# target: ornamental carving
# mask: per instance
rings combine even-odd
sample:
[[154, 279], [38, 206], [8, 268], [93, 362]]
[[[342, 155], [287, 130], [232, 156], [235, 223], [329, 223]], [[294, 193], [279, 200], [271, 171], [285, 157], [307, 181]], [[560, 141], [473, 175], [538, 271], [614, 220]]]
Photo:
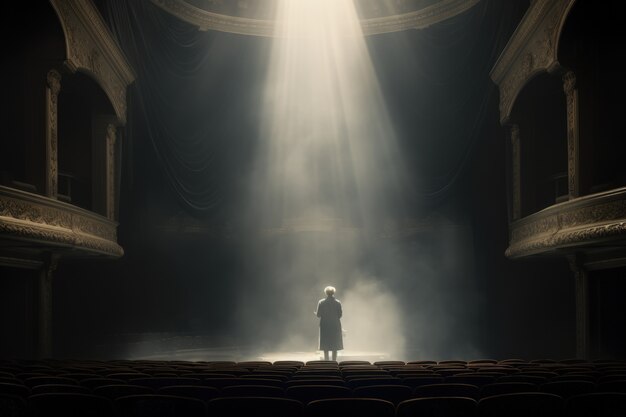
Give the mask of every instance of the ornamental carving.
[[500, 88], [500, 119], [503, 124], [509, 119], [515, 100], [524, 85], [532, 79], [534, 75], [542, 71], [553, 72], [559, 65], [557, 58], [557, 39], [568, 12], [575, 0], [538, 0], [533, 2], [504, 51], [491, 72], [491, 78]]
[[79, 250], [94, 251], [117, 257], [123, 255], [123, 250], [117, 243], [116, 223], [112, 222], [105, 218], [71, 205], [41, 196], [5, 187], [0, 187], [0, 234], [4, 237], [25, 241], [43, 241], [50, 245], [71, 246]]
[[[201, 8], [184, 0], [152, 0], [152, 2], [169, 13], [197, 27], [201, 30], [215, 30], [247, 35], [270, 37], [275, 36], [275, 21], [268, 16], [256, 17], [244, 17], [233, 14], [226, 14], [223, 10], [207, 7]], [[457, 15], [469, 9], [479, 2], [479, 0], [441, 0], [430, 5], [406, 12], [406, 8], [402, 7], [401, 2], [397, 0], [396, 4], [401, 12], [390, 15], [371, 17], [360, 20], [364, 35], [369, 35], [407, 30], [424, 28]]]
[[115, 217], [115, 171], [116, 173], [115, 164], [115, 148], [117, 131], [115, 126], [111, 124], [107, 125], [106, 148], [106, 207], [107, 217], [113, 221]]
[[575, 247], [579, 250], [586, 245], [590, 245], [602, 242], [623, 241], [626, 237], [626, 187], [612, 191], [588, 196], [550, 207], [511, 224], [510, 237], [510, 245], [506, 252], [507, 257], [518, 257]]
[[570, 199], [578, 196], [580, 192], [579, 187], [579, 165], [578, 160], [579, 146], [578, 123], [578, 97], [576, 87], [576, 77], [573, 71], [567, 71], [563, 76], [563, 87], [566, 97], [567, 127], [568, 172], [568, 190]]
[[46, 195], [52, 198], [56, 198], [58, 190], [58, 119], [58, 96], [61, 86], [61, 76], [59, 72], [55, 70], [50, 70], [47, 75], [46, 100]]
[[512, 214], [513, 219], [516, 220], [521, 217], [521, 155], [520, 132], [518, 125], [512, 125], [510, 131], [511, 129], [512, 163], [512, 197], [513, 201]]
[[66, 36], [67, 58], [66, 65], [73, 71], [81, 70], [91, 75], [101, 87], [108, 97], [121, 124], [125, 124], [127, 107], [126, 98], [126, 88], [134, 79], [134, 75], [94, 6], [90, 1], [70, 0], [52, 0], [53, 5], [59, 17]]

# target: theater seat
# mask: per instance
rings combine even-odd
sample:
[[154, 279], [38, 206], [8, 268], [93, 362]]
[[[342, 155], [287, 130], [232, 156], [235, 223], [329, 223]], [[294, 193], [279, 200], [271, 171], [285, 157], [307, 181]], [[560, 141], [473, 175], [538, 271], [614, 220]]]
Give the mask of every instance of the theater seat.
[[561, 415], [563, 408], [564, 401], [560, 396], [553, 394], [538, 392], [533, 393], [518, 393], [504, 394], [483, 398], [478, 402], [478, 412], [481, 417], [500, 417], [504, 416], [511, 417], [552, 417]]
[[307, 415], [311, 417], [345, 417], [349, 416], [360, 417], [395, 417], [395, 409], [394, 404], [386, 400], [367, 398], [335, 398], [333, 399], [324, 399], [312, 401], [307, 404], [306, 409]]
[[424, 416], [433, 417], [475, 417], [477, 412], [477, 402], [471, 398], [461, 397], [427, 397], [425, 398], [409, 399], [398, 404], [396, 412], [396, 417], [420, 417]]
[[259, 417], [304, 417], [304, 405], [300, 402], [296, 400], [284, 398], [266, 397], [235, 397], [227, 398], [222, 397], [211, 400], [207, 403], [208, 415], [218, 417], [224, 416]]
[[583, 394], [571, 397], [565, 402], [565, 417], [609, 417], [626, 416], [626, 393], [619, 393], [597, 392], [595, 393]]
[[156, 394], [148, 394], [146, 395], [134, 395], [117, 398], [114, 402], [119, 413], [119, 417], [151, 417], [155, 416], [164, 417], [178, 417], [182, 416], [189, 417], [207, 417], [207, 406], [203, 401], [193, 398]]
[[32, 395], [27, 399], [34, 417], [82, 416], [99, 417], [109, 417], [114, 416], [114, 409], [110, 400], [104, 397], [89, 394], [71, 393], [47, 393], [43, 394]]
[[400, 402], [411, 398], [412, 390], [410, 387], [402, 385], [375, 385], [371, 386], [366, 386], [355, 388], [353, 391], [354, 397], [363, 398], [375, 398], [387, 400], [397, 405]]

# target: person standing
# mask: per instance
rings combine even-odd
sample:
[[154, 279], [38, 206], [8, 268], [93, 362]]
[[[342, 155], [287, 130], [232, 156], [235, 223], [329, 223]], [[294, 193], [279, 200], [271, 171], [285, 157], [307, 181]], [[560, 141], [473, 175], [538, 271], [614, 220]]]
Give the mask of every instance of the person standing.
[[332, 360], [336, 362], [337, 356], [337, 351], [343, 349], [342, 326], [341, 327], [342, 307], [340, 301], [334, 297], [336, 290], [331, 286], [327, 286], [324, 290], [326, 298], [319, 300], [315, 314], [320, 318], [319, 327], [320, 325], [319, 338], [319, 349], [324, 351], [324, 359], [329, 361], [329, 351], [332, 352]]

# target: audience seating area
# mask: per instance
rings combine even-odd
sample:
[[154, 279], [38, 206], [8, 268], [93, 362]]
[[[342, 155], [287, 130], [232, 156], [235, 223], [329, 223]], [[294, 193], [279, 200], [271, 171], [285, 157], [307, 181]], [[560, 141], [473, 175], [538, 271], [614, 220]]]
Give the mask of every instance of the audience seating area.
[[285, 361], [267, 362], [119, 360], [115, 361], [59, 360], [0, 360], [0, 416], [120, 416], [198, 416], [347, 417], [419, 417], [473, 417], [520, 416], [605, 417], [626, 416], [626, 361], [602, 360], [537, 360], [411, 361], [384, 361], [371, 363], [366, 361]]

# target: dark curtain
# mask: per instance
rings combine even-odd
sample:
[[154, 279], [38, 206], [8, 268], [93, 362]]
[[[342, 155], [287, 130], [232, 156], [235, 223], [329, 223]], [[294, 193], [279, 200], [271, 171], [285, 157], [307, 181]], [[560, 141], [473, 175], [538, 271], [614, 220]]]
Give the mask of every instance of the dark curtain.
[[484, 0], [464, 13], [425, 29], [386, 34], [370, 38], [369, 43], [371, 53], [394, 125], [408, 159], [407, 166], [411, 167], [418, 201], [433, 208], [456, 194], [456, 187], [468, 172], [468, 164], [478, 141], [484, 139], [484, 126], [487, 119], [497, 117], [497, 110], [489, 104], [497, 100], [498, 90], [489, 77], [490, 71], [528, 6], [528, 0], [516, 1]]
[[[179, 202], [195, 215], [209, 212], [234, 201], [237, 189], [246, 179], [246, 162], [253, 153], [259, 122], [259, 106], [271, 40], [209, 31], [204, 32], [167, 14], [149, 1], [101, 1], [99, 6], [136, 73], [132, 114], [135, 119], [127, 139], [132, 142], [149, 142]], [[498, 92], [489, 77], [489, 72], [527, 7], [528, 1], [483, 0], [467, 12], [425, 29], [368, 37], [368, 45], [397, 134], [407, 159], [419, 203], [436, 207], [455, 193], [455, 187], [466, 172], [475, 144], [480, 140], [485, 117], [494, 110], [488, 104]], [[134, 164], [135, 171], [142, 168]]]
[[[242, 161], [238, 154], [247, 154], [257, 122], [256, 118], [259, 95], [265, 67], [264, 58], [268, 40], [210, 31], [204, 32], [166, 13], [149, 1], [135, 1], [114, 0], [101, 2], [99, 6], [113, 33], [136, 73], [137, 78], [131, 91], [133, 107], [129, 110], [135, 120], [130, 125], [129, 139], [139, 149], [144, 142], [149, 141], [171, 187], [182, 204], [194, 214], [210, 212], [222, 203], [232, 187], [233, 171], [242, 169], [232, 165]], [[134, 161], [141, 161], [143, 157], [134, 155]], [[135, 163], [134, 170], [143, 168]]]

